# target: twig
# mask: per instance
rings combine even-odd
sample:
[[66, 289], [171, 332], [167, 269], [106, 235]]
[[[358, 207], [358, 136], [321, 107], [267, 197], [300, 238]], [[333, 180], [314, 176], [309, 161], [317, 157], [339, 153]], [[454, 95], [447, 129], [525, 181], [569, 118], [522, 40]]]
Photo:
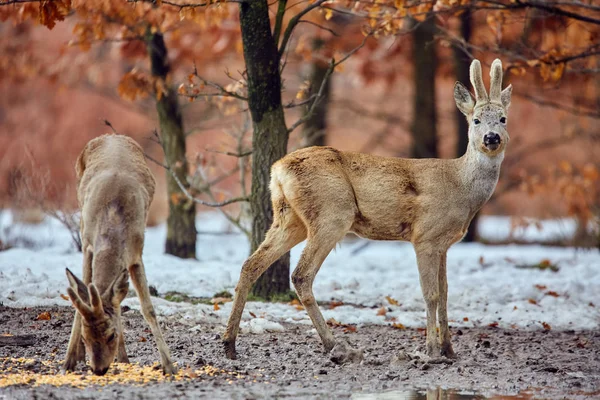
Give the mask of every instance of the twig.
[[292, 132], [299, 126], [303, 124], [311, 118], [318, 104], [322, 98], [327, 82], [330, 76], [333, 72], [336, 67], [345, 61], [359, 50], [365, 45], [368, 38], [372, 36], [372, 32], [371, 32], [365, 36], [361, 44], [353, 49], [338, 61], [336, 63], [335, 59], [332, 59], [326, 72], [321, 83], [321, 85], [315, 99], [305, 114], [293, 124], [291, 126], [288, 130], [288, 134]]
[[304, 15], [305, 15], [314, 9], [319, 7], [327, 0], [317, 0], [316, 2], [308, 6], [297, 14], [290, 20], [286, 29], [283, 37], [282, 42], [279, 48], [279, 55], [281, 58], [284, 52], [287, 46], [289, 40], [294, 29]]

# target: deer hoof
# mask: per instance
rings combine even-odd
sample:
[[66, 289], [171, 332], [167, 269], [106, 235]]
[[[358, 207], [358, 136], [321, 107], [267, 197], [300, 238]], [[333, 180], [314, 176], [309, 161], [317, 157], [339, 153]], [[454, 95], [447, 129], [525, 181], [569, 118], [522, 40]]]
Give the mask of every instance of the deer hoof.
[[337, 364], [356, 363], [360, 363], [363, 359], [363, 349], [353, 349], [347, 342], [342, 341], [337, 343], [331, 351], [330, 360]]
[[235, 341], [224, 340], [223, 343], [224, 348], [226, 357], [231, 360], [235, 360], [237, 359], [235, 345]]
[[170, 363], [163, 366], [163, 373], [166, 375], [171, 375], [173, 376], [177, 374], [177, 367], [176, 367], [171, 363]]

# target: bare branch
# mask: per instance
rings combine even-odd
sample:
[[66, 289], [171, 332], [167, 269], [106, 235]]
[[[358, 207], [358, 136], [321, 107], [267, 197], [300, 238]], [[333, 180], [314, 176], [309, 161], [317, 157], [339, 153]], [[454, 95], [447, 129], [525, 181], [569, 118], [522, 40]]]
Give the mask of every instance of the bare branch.
[[296, 26], [304, 15], [317, 8], [321, 6], [326, 0], [317, 0], [316, 2], [308, 6], [292, 18], [288, 24], [283, 37], [282, 42], [279, 48], [279, 55], [281, 58], [284, 53], [292, 33]]
[[276, 45], [278, 45], [283, 21], [284, 15], [286, 11], [287, 0], [279, 0], [278, 8], [276, 16], [274, 29], [273, 34], [273, 38]]
[[323, 30], [325, 30], [337, 37], [340, 37], [340, 34], [339, 34], [332, 29], [316, 23], [311, 21], [305, 20], [300, 20], [299, 23], [303, 23], [312, 25], [317, 27]]
[[369, 33], [369, 34], [365, 36], [361, 44], [352, 50], [338, 61], [336, 63], [335, 59], [332, 59], [326, 72], [321, 83], [321, 85], [313, 102], [306, 113], [291, 126], [288, 130], [288, 134], [292, 132], [299, 126], [305, 123], [309, 119], [311, 118], [320, 100], [322, 99], [327, 82], [330, 76], [333, 72], [336, 67], [345, 61], [359, 50], [365, 45], [367, 40], [373, 33]]

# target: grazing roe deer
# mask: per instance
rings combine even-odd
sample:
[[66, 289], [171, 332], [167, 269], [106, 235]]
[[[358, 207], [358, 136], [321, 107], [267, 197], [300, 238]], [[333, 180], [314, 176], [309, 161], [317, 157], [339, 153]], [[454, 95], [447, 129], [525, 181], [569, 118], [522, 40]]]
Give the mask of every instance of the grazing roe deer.
[[[474, 215], [492, 195], [499, 177], [500, 167], [509, 138], [506, 128], [506, 121], [512, 90], [510, 85], [502, 91], [502, 64], [497, 58], [491, 66], [490, 96], [486, 94], [479, 60], [473, 60], [469, 75], [475, 90], [475, 100], [463, 84], [456, 82], [453, 93], [456, 105], [469, 121], [468, 148], [465, 155], [457, 159], [402, 159], [339, 151], [330, 147], [311, 147], [292, 152], [272, 166], [270, 188], [274, 213], [273, 222], [264, 241], [243, 265], [231, 313], [223, 340], [227, 358], [236, 358], [235, 343], [242, 314], [250, 287], [272, 263], [297, 244], [306, 239], [307, 243], [292, 277], [293, 284], [327, 351], [335, 350], [338, 363], [359, 359], [363, 356], [343, 342], [336, 342], [319, 309], [312, 291], [313, 282], [322, 262], [348, 231], [373, 240], [402, 240], [412, 242], [416, 253], [421, 286], [427, 309], [427, 352], [430, 357], [454, 357], [448, 325], [447, 302], [446, 254], [450, 246], [463, 238]], [[440, 326], [438, 343], [436, 328], [436, 311]]]
[[83, 259], [83, 281], [77, 278], [70, 270], [66, 271], [70, 286], [67, 290], [76, 312], [64, 366], [65, 371], [73, 370], [78, 361], [85, 361], [85, 353], [89, 357], [91, 368], [95, 375], [104, 375], [117, 354], [117, 361], [128, 363], [121, 319], [121, 302], [127, 296], [129, 275], [140, 300], [142, 314], [150, 326], [158, 348], [164, 373], [173, 375], [176, 370], [171, 361], [169, 351], [161, 333], [151, 301], [142, 259], [147, 212], [155, 191], [155, 181], [146, 163], [142, 149], [132, 138], [120, 135], [103, 135], [88, 142], [76, 161], [76, 171], [79, 182], [77, 194], [81, 209], [81, 232]]

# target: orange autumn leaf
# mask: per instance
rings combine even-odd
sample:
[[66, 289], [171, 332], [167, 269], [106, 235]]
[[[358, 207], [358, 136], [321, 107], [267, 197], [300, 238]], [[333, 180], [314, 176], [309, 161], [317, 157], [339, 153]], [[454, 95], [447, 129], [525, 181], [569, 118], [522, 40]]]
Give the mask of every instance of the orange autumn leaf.
[[535, 287], [539, 290], [545, 290], [547, 287], [548, 286], [536, 284]]
[[496, 322], [491, 323], [487, 326], [490, 327], [494, 328], [499, 326], [499, 324], [496, 320]]
[[547, 323], [546, 322], [542, 322], [542, 327], [543, 325], [544, 330], [551, 330], [551, 326]]
[[400, 323], [394, 323], [393, 322], [392, 327], [396, 329], [400, 329], [402, 330], [407, 328], [402, 324]]
[[218, 303], [214, 303], [213, 307], [214, 311], [216, 311], [220, 310], [220, 307]]
[[61, 294], [60, 293], [60, 297], [65, 300], [69, 301], [70, 299], [67, 295]]
[[544, 294], [554, 297], [559, 297], [559, 294], [557, 292], [553, 291], [549, 291]]
[[36, 320], [50, 320], [51, 318], [51, 314], [48, 312], [41, 312], [36, 318]]
[[146, 342], [147, 340], [145, 337], [141, 336], [140, 336], [138, 340], [138, 342]]
[[387, 309], [385, 307], [381, 307], [377, 312], [377, 316], [385, 316], [387, 312]]
[[329, 309], [335, 309], [335, 308], [340, 306], [344, 304], [342, 301], [335, 301], [335, 300], [331, 302], [329, 306]]
[[469, 318], [468, 317], [464, 317], [463, 320], [464, 322], [468, 322], [469, 320]]
[[528, 300], [529, 303], [534, 305], [538, 305], [538, 302], [534, 299], [531, 298], [529, 299]]
[[395, 306], [399, 306], [399, 302], [391, 297], [392, 296], [387, 296], [385, 297], [386, 299], [390, 304]]

